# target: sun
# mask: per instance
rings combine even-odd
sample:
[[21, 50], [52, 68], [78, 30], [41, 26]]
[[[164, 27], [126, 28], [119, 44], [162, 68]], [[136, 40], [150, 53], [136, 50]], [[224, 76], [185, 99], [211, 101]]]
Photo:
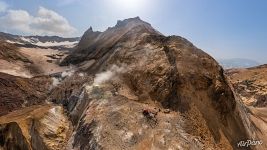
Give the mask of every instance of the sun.
[[143, 9], [146, 5], [147, 4], [147, 0], [113, 0], [114, 2], [114, 4], [117, 8], [118, 6], [118, 9], [129, 11], [139, 11]]

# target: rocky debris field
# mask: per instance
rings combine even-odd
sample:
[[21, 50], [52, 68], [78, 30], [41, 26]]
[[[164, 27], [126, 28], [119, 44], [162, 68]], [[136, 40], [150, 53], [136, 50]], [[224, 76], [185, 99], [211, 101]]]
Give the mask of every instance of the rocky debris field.
[[267, 105], [267, 78], [266, 74], [267, 72], [267, 68], [266, 64], [261, 66], [244, 69], [235, 69], [229, 70], [228, 69], [227, 74], [230, 78], [230, 82], [231, 81], [236, 91], [240, 96], [245, 104], [249, 106], [262, 107], [266, 107]]

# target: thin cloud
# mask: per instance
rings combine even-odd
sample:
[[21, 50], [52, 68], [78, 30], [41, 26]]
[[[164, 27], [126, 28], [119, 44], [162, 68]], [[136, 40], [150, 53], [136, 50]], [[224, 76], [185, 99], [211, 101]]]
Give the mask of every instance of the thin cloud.
[[5, 12], [7, 10], [8, 6], [5, 2], [1, 1], [0, 2], [0, 13]]
[[23, 10], [8, 10], [5, 16], [0, 17], [0, 22], [2, 22], [0, 26], [0, 28], [4, 29], [5, 30], [14, 30], [29, 34], [48, 35], [52, 35], [69, 36], [77, 31], [76, 30], [76, 29], [69, 24], [68, 20], [54, 11], [47, 9], [43, 7], [39, 7], [37, 14], [34, 16], [30, 15], [27, 11]]
[[70, 4], [79, 2], [81, 0], [57, 0], [58, 7], [59, 6], [63, 6], [70, 5]]

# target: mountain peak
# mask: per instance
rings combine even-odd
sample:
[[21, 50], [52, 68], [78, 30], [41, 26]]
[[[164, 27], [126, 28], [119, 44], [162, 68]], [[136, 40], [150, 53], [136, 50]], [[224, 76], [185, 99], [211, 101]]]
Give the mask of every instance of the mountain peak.
[[100, 32], [98, 31], [93, 31], [93, 29], [91, 25], [85, 32], [85, 33], [89, 33]]
[[81, 49], [83, 49], [87, 47], [89, 44], [90, 46], [90, 42], [88, 41], [92, 41], [100, 34], [102, 33], [98, 31], [93, 31], [92, 25], [91, 27], [90, 25], [89, 29], [86, 30], [81, 38], [80, 42], [78, 43], [78, 47], [76, 48]]
[[150, 26], [150, 24], [140, 19], [141, 18], [137, 16], [137, 17], [125, 19], [123, 20], [118, 20], [116, 26], [114, 27], [122, 27], [127, 25], [128, 24], [145, 24]]

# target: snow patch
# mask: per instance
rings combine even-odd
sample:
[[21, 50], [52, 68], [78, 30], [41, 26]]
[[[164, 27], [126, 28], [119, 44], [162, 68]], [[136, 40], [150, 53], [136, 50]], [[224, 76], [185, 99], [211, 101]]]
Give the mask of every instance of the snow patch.
[[[35, 45], [44, 47], [57, 46], [74, 46], [79, 43], [77, 42], [79, 41], [72, 41], [74, 42], [67, 41], [55, 42], [57, 41], [43, 42], [39, 41], [39, 39], [31, 37], [32, 38], [20, 37], [21, 40], [27, 43], [29, 43]], [[18, 42], [13, 42], [16, 43]]]
[[53, 77], [52, 79], [52, 83], [53, 87], [55, 87], [60, 84], [60, 82], [58, 78]]
[[7, 43], [16, 44], [22, 44], [24, 43], [12, 41], [8, 40], [6, 40]]
[[73, 75], [75, 71], [74, 69], [70, 70], [69, 70], [62, 72], [61, 76], [62, 78], [69, 77]]
[[71, 42], [69, 41], [55, 42], [45, 42], [45, 43], [38, 41], [40, 42], [35, 43], [31, 43], [38, 46], [46, 47], [53, 46], [70, 46], [78, 44], [78, 41]]

